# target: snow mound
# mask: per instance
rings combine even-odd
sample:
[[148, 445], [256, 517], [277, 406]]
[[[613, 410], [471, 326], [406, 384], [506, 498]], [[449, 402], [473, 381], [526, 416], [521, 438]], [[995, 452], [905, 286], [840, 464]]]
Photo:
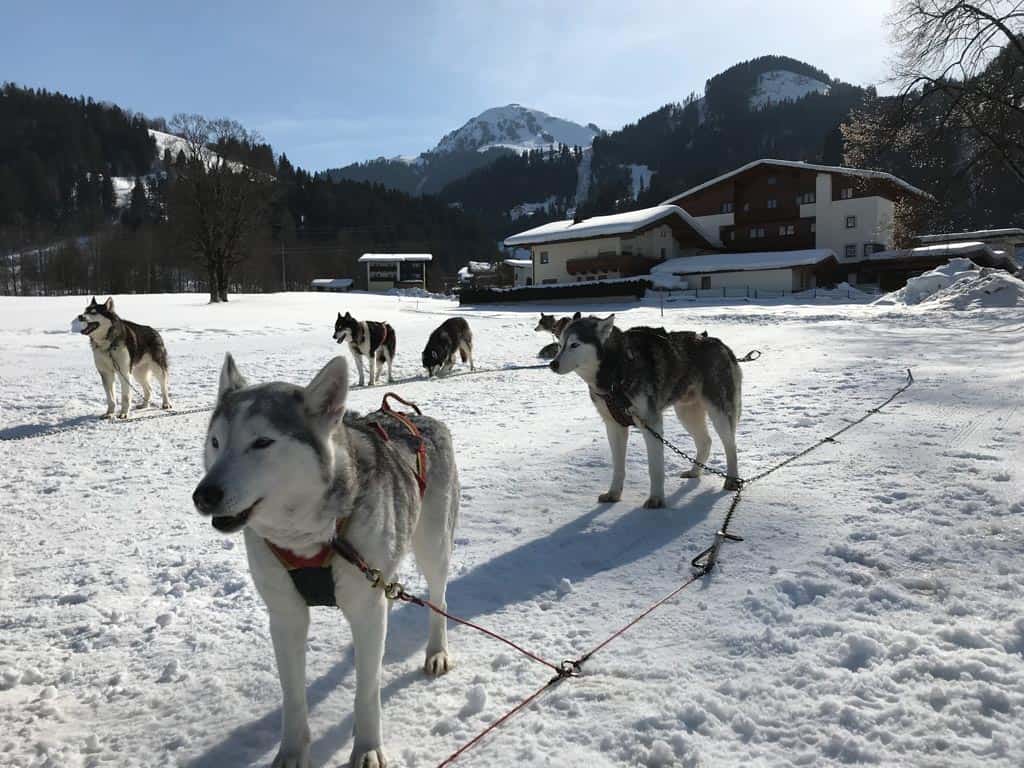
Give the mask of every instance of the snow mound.
[[816, 79], [786, 70], [771, 70], [761, 74], [756, 87], [750, 99], [750, 108], [755, 109], [771, 104], [798, 100], [812, 93], [818, 93], [827, 94], [831, 90], [829, 85]]
[[563, 145], [589, 147], [600, 130], [592, 124], [583, 125], [516, 104], [509, 105], [489, 109], [470, 119], [460, 128], [445, 135], [432, 151], [438, 153], [458, 151], [484, 151], [491, 148], [502, 147], [518, 151]]
[[881, 297], [874, 304], [906, 306], [923, 305], [934, 308], [962, 310], [969, 309], [997, 307], [1024, 307], [1024, 281], [1002, 270], [981, 267], [969, 259], [955, 258], [945, 264], [908, 281], [905, 287]]

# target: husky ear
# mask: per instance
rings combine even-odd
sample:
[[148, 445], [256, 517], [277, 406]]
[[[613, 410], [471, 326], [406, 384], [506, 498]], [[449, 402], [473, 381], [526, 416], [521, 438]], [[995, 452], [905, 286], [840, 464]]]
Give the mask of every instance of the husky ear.
[[342, 319], [342, 314], [341, 316], [340, 310], [337, 315], [337, 319], [340, 320]]
[[108, 297], [106, 301], [103, 306], [109, 312], [114, 312], [114, 303], [112, 297]]
[[577, 310], [572, 317], [573, 321], [581, 319], [581, 312]]
[[91, 299], [91, 301], [89, 306], [99, 306], [94, 295]]
[[332, 431], [342, 419], [348, 390], [348, 366], [344, 357], [337, 356], [327, 363], [305, 389], [305, 406], [308, 414], [315, 419], [321, 421], [328, 431]]
[[246, 381], [239, 371], [231, 354], [227, 353], [220, 373], [219, 382], [218, 400], [222, 399], [225, 395], [248, 386]]
[[598, 320], [596, 328], [597, 336], [603, 343], [610, 335], [614, 325], [615, 316], [614, 313], [607, 317]]

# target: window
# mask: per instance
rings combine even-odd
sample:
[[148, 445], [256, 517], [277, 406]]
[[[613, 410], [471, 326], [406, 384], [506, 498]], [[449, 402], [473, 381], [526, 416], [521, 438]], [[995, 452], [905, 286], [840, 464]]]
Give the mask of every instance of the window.
[[844, 254], [846, 258], [856, 258], [857, 254], [857, 247], [855, 243], [851, 245], [846, 245], [845, 248]]
[[670, 231], [666, 228], [661, 228], [660, 231], [660, 237], [665, 239], [668, 235], [668, 231]]
[[767, 179], [767, 184], [770, 185], [775, 185], [777, 180], [775, 176], [769, 176]]
[[749, 237], [752, 239], [756, 239], [765, 237], [765, 227], [751, 227], [750, 230]]
[[816, 233], [816, 220], [812, 220], [810, 224], [810, 229], [811, 233]]
[[768, 199], [767, 202], [767, 208], [772, 209], [778, 208], [777, 207], [777, 200], [775, 199]]
[[812, 204], [816, 202], [816, 196], [815, 192], [805, 192], [798, 195], [797, 200], [798, 204]]
[[546, 279], [542, 280], [542, 284], [555, 284], [558, 282], [557, 279], [551, 278]]
[[706, 290], [711, 288], [711, 276], [701, 276], [701, 283], [700, 288]]
[[750, 210], [750, 206], [749, 202], [747, 202], [743, 204], [743, 212], [749, 212]]
[[877, 243], [865, 243], [863, 247], [864, 255], [868, 256], [874, 253], [880, 252], [885, 250], [885, 246], [881, 244]]
[[533, 281], [532, 277], [527, 277], [526, 280], [526, 286], [531, 286], [533, 285]]
[[722, 202], [721, 211], [723, 213], [729, 213], [733, 212], [734, 206], [733, 201]]
[[540, 264], [549, 264], [549, 253], [545, 251], [540, 251]]
[[779, 236], [790, 236], [795, 234], [795, 226], [796, 225], [792, 224], [779, 225]]
[[857, 224], [857, 216], [847, 216], [845, 220], [845, 225], [847, 229], [851, 229], [856, 228]]
[[735, 240], [735, 230], [730, 230], [728, 233], [728, 239], [731, 240]]
[[853, 187], [845, 187], [840, 190], [840, 199], [853, 199]]

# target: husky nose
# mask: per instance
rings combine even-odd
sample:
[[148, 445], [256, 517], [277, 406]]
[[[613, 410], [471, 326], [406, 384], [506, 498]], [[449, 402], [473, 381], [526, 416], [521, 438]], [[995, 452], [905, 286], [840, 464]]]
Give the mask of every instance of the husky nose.
[[555, 372], [558, 372], [559, 368], [559, 362], [556, 358], [556, 360], [552, 360], [552, 361], [549, 365], [550, 369]]
[[197, 510], [204, 514], [212, 514], [224, 498], [224, 492], [220, 487], [213, 485], [200, 484], [194, 492], [192, 498]]

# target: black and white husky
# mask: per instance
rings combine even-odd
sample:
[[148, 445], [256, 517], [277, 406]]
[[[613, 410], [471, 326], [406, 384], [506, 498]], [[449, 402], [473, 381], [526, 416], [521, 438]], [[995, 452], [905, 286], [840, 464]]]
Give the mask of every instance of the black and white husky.
[[387, 381], [392, 382], [392, 365], [396, 348], [396, 336], [394, 330], [388, 323], [372, 321], [358, 321], [347, 311], [343, 317], [339, 311], [335, 324], [334, 339], [340, 344], [347, 340], [357, 365], [360, 386], [365, 386], [362, 357], [368, 358], [370, 385], [374, 385], [381, 375], [384, 364], [388, 369]]
[[422, 353], [422, 366], [427, 369], [428, 378], [435, 374], [444, 375], [451, 371], [455, 363], [455, 356], [457, 352], [463, 363], [469, 362], [470, 370], [474, 370], [472, 333], [467, 321], [459, 316], [445, 321], [432, 332]]
[[[623, 332], [614, 326], [614, 314], [605, 318], [577, 317], [563, 330], [559, 355], [549, 365], [557, 374], [577, 373], [588, 385], [591, 398], [604, 421], [612, 454], [613, 472], [609, 491], [598, 498], [603, 502], [619, 501], [623, 489], [628, 428], [635, 424], [633, 414], [659, 433], [664, 435], [662, 413], [670, 405], [695, 442], [697, 460], [706, 464], [712, 443], [706, 424], [708, 416], [723, 445], [727, 462], [726, 490], [738, 487], [738, 467], [735, 433], [741, 410], [742, 375], [733, 351], [718, 339], [690, 332], [667, 332], [661, 328], [634, 328]], [[654, 508], [664, 506], [664, 445], [640, 424], [647, 448], [651, 492], [644, 506]], [[683, 477], [699, 477], [702, 468], [694, 464]]]
[[128, 419], [131, 406], [130, 377], [134, 377], [143, 390], [142, 407], [148, 407], [152, 392], [150, 377], [156, 377], [160, 383], [163, 409], [171, 409], [168, 386], [168, 362], [166, 349], [159, 333], [151, 327], [124, 320], [116, 314], [112, 297], [100, 305], [93, 296], [89, 305], [72, 321], [72, 330], [89, 337], [95, 364], [101, 378], [107, 402], [106, 418], [111, 418], [115, 411], [114, 386], [115, 376], [121, 379], [121, 408], [116, 418]]
[[[411, 549], [428, 585], [430, 600], [443, 609], [459, 503], [459, 484], [451, 436], [443, 423], [424, 416], [410, 415], [425, 444], [426, 463], [422, 493], [417, 477], [417, 440], [396, 419], [345, 414], [348, 385], [347, 363], [336, 356], [304, 387], [281, 383], [248, 386], [229, 354], [220, 373], [218, 402], [210, 420], [204, 446], [205, 475], [192, 494], [195, 506], [222, 534], [243, 530], [250, 573], [269, 614], [269, 627], [283, 694], [282, 739], [273, 766], [309, 768], [310, 737], [305, 681], [305, 657], [310, 615], [297, 571], [313, 571], [350, 624], [355, 656], [355, 683], [353, 768], [385, 767], [380, 689], [389, 604], [382, 590], [371, 585], [357, 567], [331, 551], [330, 542], [337, 537], [345, 541], [388, 581], [394, 576], [405, 554]], [[444, 618], [430, 613], [424, 672], [431, 676], [446, 673], [451, 666]], [[308, 562], [326, 554], [329, 558], [309, 568]]]

